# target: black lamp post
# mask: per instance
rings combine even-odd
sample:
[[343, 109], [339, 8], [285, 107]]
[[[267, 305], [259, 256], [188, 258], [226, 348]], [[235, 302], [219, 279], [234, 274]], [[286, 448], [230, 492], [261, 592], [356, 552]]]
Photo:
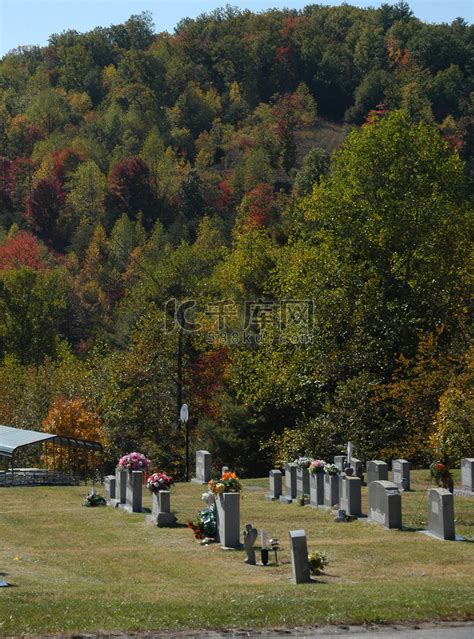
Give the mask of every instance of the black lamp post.
[[188, 424], [189, 418], [189, 410], [187, 404], [182, 404], [180, 411], [180, 419], [181, 423], [185, 425], [185, 477], [187, 483], [189, 480], [189, 428]]

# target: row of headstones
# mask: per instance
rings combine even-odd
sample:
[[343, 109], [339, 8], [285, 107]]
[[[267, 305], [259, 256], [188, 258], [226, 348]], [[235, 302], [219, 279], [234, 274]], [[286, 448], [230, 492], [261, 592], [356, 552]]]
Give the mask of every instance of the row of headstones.
[[[408, 461], [403, 459], [394, 459], [392, 463], [392, 481], [401, 490], [410, 491], [410, 465]], [[211, 478], [211, 454], [204, 450], [197, 450], [196, 455], [196, 477], [191, 481], [206, 485]], [[387, 463], [379, 460], [374, 460], [367, 463], [367, 486], [373, 481], [387, 481], [389, 471]], [[474, 458], [463, 458], [461, 462], [461, 479], [462, 491], [474, 492]], [[292, 499], [303, 494], [310, 494], [310, 475], [307, 469], [298, 469], [298, 487], [296, 495], [288, 497]], [[353, 457], [349, 461], [355, 477], [361, 477], [363, 472], [363, 465], [361, 461]], [[345, 471], [346, 456], [334, 456], [334, 463], [341, 473]], [[319, 487], [320, 495], [323, 490], [320, 484]], [[313, 485], [313, 491], [318, 490]]]
[[[133, 471], [117, 468], [114, 475], [107, 475], [104, 480], [104, 491], [107, 504], [115, 508], [121, 508], [125, 511], [131, 513], [144, 513], [142, 502], [143, 471]], [[151, 515], [147, 515], [146, 521], [160, 527], [167, 526], [173, 526], [176, 522], [176, 516], [171, 512], [170, 491], [160, 491], [156, 493], [152, 493], [152, 508]]]
[[[408, 461], [403, 459], [394, 459], [392, 463], [393, 482], [398, 486], [400, 490], [410, 491], [410, 465]], [[387, 463], [379, 460], [373, 460], [368, 462], [366, 467], [367, 473], [367, 486], [373, 481], [388, 481], [388, 476], [389, 468]], [[361, 477], [363, 472], [363, 465], [361, 461], [352, 456], [349, 465], [352, 469], [355, 476]], [[346, 456], [334, 456], [334, 463], [341, 473], [345, 470]]]
[[[410, 491], [410, 466], [409, 462], [403, 459], [397, 459], [392, 461], [393, 482], [398, 486], [400, 490]], [[474, 458], [461, 458], [461, 490], [458, 492], [474, 495]], [[388, 481], [388, 466], [384, 461], [377, 460], [367, 462], [367, 486], [373, 481], [381, 480]], [[357, 476], [362, 476], [363, 468], [362, 463], [359, 459], [352, 458], [350, 462], [350, 466], [353, 470], [353, 474]], [[342, 456], [335, 456], [334, 461], [335, 464], [342, 473], [345, 469], [346, 457]]]
[[[348, 515], [354, 517], [362, 517], [361, 500], [361, 491], [362, 483], [359, 477], [321, 473], [310, 474], [290, 463], [285, 465], [285, 495], [282, 495], [282, 473], [278, 470], [270, 470], [270, 491], [267, 498], [274, 500], [278, 499], [284, 503], [290, 503], [300, 495], [310, 494], [310, 506], [331, 509], [337, 507]], [[396, 484], [385, 479], [372, 479], [368, 484], [368, 520], [378, 523], [387, 528], [402, 528], [402, 512], [400, 488]], [[429, 489], [428, 532], [443, 539], [455, 539], [454, 524], [454, 496], [446, 489]]]

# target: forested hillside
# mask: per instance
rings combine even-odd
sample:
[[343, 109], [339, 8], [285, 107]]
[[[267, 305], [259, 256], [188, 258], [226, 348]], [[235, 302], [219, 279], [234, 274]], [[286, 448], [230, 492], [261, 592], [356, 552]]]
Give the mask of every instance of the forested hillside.
[[470, 311], [471, 272], [474, 28], [459, 18], [451, 24], [426, 24], [415, 18], [405, 2], [375, 10], [311, 5], [300, 11], [269, 11], [257, 14], [228, 7], [178, 24], [173, 34], [157, 33], [148, 13], [131, 17], [126, 23], [81, 34], [72, 30], [51, 36], [47, 47], [19, 47], [0, 60], [0, 423], [103, 440], [111, 464], [126, 450], [137, 449], [177, 476], [183, 473], [183, 432], [177, 421], [181, 401], [190, 405], [192, 445], [212, 449], [215, 463], [228, 463], [250, 476], [297, 454], [334, 455], [350, 437], [359, 458], [403, 456], [421, 464], [434, 457], [451, 461], [472, 451], [472, 361]]

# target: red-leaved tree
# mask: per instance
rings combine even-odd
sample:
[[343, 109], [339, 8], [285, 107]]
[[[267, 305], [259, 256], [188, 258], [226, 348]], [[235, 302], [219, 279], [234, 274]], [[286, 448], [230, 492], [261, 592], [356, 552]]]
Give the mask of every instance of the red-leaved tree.
[[25, 266], [41, 271], [47, 269], [47, 264], [44, 258], [46, 249], [42, 248], [41, 244], [35, 236], [26, 231], [20, 231], [16, 236], [7, 239], [3, 245], [0, 245], [0, 270]]

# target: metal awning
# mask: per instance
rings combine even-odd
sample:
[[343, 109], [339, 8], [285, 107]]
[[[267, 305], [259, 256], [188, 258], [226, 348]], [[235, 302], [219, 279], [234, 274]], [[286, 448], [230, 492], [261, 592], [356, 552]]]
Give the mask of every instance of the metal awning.
[[16, 449], [21, 447], [54, 440], [54, 442], [63, 445], [102, 451], [102, 447], [100, 443], [94, 441], [79, 439], [74, 437], [60, 436], [54, 434], [22, 429], [0, 425], [0, 455], [6, 457], [12, 457]]
[[21, 429], [0, 425], [0, 455], [11, 457], [16, 448], [32, 444], [39, 443], [46, 440], [54, 439], [56, 436], [53, 434]]

